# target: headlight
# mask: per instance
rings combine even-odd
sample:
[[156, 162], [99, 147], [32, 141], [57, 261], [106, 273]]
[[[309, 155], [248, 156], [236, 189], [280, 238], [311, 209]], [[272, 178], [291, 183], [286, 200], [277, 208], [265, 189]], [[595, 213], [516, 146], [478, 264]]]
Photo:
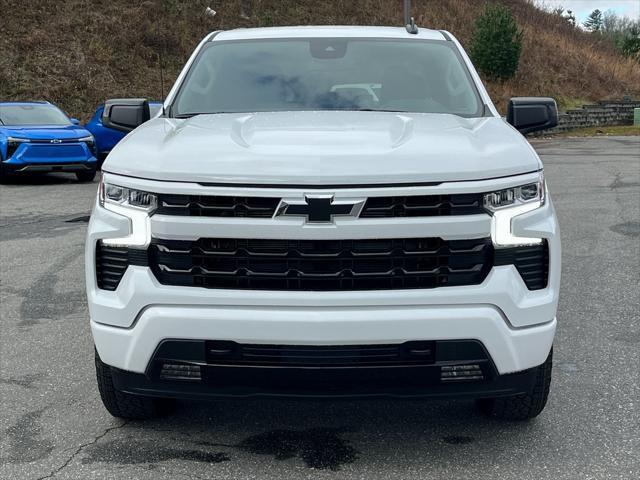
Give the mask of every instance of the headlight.
[[538, 208], [545, 204], [545, 186], [543, 172], [541, 171], [537, 182], [489, 193], [484, 196], [484, 207], [492, 216], [492, 239], [495, 246], [501, 247], [538, 244], [542, 242], [541, 238], [518, 237], [513, 234], [511, 223], [513, 218]]
[[93, 144], [95, 140], [94, 139], [93, 135], [88, 135], [90, 136], [83, 137], [78, 139], [77, 141], [82, 142]]
[[544, 177], [541, 171], [540, 178], [537, 182], [490, 193], [484, 196], [484, 206], [488, 211], [492, 213], [500, 209], [511, 207], [533, 202], [539, 202], [541, 207], [545, 201]]
[[111, 184], [101, 181], [99, 192], [100, 205], [108, 209], [110, 205], [116, 205], [136, 209], [140, 209], [150, 213], [154, 211], [157, 205], [157, 195], [147, 192]]
[[150, 215], [157, 207], [157, 195], [147, 192], [111, 184], [102, 179], [99, 188], [98, 196], [100, 205], [106, 209], [130, 219], [130, 234], [124, 237], [103, 239], [102, 242], [107, 245], [137, 247], [147, 247], [151, 238]]
[[8, 138], [7, 136], [7, 141], [9, 144], [14, 143], [18, 143], [16, 144], [22, 143], [26, 143], [30, 141], [29, 139], [22, 138], [18, 138], [9, 136]]
[[96, 154], [95, 149], [95, 140], [92, 134], [88, 136], [77, 139], [78, 142], [86, 143], [88, 148], [92, 153], [94, 155]]
[[7, 137], [7, 158], [11, 157], [22, 143], [29, 143], [29, 139], [10, 137], [11, 136]]

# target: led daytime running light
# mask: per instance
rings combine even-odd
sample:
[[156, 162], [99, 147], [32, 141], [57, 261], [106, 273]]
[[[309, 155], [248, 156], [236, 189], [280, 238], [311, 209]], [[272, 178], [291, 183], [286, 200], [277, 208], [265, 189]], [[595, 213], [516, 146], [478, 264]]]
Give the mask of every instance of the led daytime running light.
[[539, 208], [544, 205], [546, 199], [543, 173], [540, 172], [539, 181], [486, 194], [484, 198], [484, 207], [492, 217], [491, 234], [493, 243], [497, 247], [505, 247], [521, 245], [533, 245], [542, 243], [542, 238], [519, 237], [513, 234], [512, 227], [512, 220], [516, 217]]

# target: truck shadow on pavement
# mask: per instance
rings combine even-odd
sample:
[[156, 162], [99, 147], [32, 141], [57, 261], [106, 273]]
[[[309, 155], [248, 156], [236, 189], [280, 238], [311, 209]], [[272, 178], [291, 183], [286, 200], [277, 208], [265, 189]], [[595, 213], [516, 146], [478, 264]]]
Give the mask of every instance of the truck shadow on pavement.
[[172, 416], [150, 422], [129, 422], [117, 430], [117, 437], [91, 445], [84, 451], [83, 464], [106, 463], [125, 465], [160, 462], [166, 460], [188, 461], [208, 464], [241, 461], [249, 455], [259, 455], [277, 461], [300, 460], [308, 469], [337, 471], [356, 461], [376, 458], [425, 456], [425, 461], [431, 453], [438, 452], [446, 457], [478, 450], [477, 436], [495, 439], [529, 434], [529, 425], [493, 421], [475, 413], [471, 402], [403, 401], [386, 400], [360, 401], [280, 401], [271, 399], [263, 401], [253, 400], [225, 401], [213, 403], [181, 403], [177, 412]]
[[75, 175], [67, 173], [59, 173], [37, 174], [31, 173], [33, 174], [13, 175], [8, 176], [2, 180], [2, 185], [9, 186], [26, 186], [53, 185], [73, 183], [79, 183], [76, 179]]

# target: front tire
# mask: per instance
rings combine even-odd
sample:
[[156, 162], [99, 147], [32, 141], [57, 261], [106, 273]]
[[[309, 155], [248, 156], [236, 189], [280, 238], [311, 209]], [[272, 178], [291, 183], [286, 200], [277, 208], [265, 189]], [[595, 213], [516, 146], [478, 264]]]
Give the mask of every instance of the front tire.
[[107, 154], [105, 153], [98, 153], [96, 157], [97, 157], [97, 170], [102, 170], [102, 166], [105, 160], [106, 160]]
[[0, 157], [0, 184], [4, 184], [7, 179], [8, 179], [9, 175], [9, 173], [3, 164], [1, 154]]
[[96, 175], [97, 170], [94, 166], [91, 170], [76, 172], [76, 177], [79, 182], [92, 182], [94, 179]]
[[511, 421], [520, 421], [532, 419], [539, 415], [545, 407], [549, 395], [552, 372], [552, 358], [553, 350], [551, 350], [546, 360], [543, 364], [536, 368], [536, 375], [534, 387], [530, 393], [512, 396], [477, 400], [477, 405], [482, 412], [488, 415], [499, 419]]
[[115, 417], [133, 420], [147, 420], [167, 415], [173, 410], [174, 402], [168, 399], [133, 395], [117, 390], [114, 385], [110, 366], [103, 363], [96, 350], [95, 355], [96, 376], [98, 387], [102, 402], [109, 413]]

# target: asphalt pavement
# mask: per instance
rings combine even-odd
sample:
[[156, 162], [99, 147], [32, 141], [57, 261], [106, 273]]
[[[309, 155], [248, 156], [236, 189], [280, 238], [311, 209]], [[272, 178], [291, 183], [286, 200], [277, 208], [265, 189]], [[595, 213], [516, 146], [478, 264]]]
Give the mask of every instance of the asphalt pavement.
[[564, 263], [551, 395], [546, 409], [539, 418], [527, 423], [508, 423], [485, 418], [475, 411], [471, 402], [246, 400], [209, 403], [181, 403], [174, 416], [149, 422], [125, 422], [110, 416], [100, 402], [94, 377], [93, 350], [84, 291], [83, 258], [84, 234], [98, 184], [78, 184], [74, 177], [61, 174], [18, 179], [0, 188], [0, 478], [23, 479], [49, 478], [64, 479], [285, 479], [308, 478], [339, 479], [411, 478], [422, 479], [640, 479], [640, 137], [537, 140], [533, 144], [544, 160], [546, 175], [561, 224]]

